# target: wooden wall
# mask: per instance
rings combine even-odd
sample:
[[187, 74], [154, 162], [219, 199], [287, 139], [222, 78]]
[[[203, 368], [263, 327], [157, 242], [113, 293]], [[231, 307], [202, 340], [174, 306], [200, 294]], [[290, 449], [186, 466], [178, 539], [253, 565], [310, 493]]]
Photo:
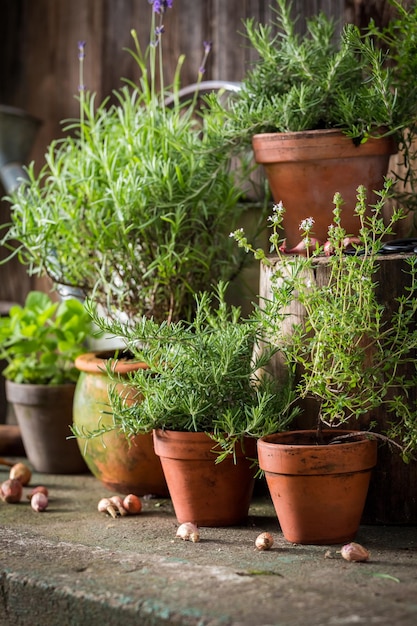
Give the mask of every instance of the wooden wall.
[[[41, 166], [47, 144], [61, 133], [60, 121], [77, 115], [78, 107], [76, 99], [79, 84], [77, 41], [86, 40], [85, 76], [84, 82], [88, 90], [96, 91], [99, 100], [121, 85], [121, 76], [135, 80], [137, 76], [134, 62], [124, 48], [132, 45], [130, 30], [135, 28], [144, 47], [149, 39], [150, 6], [147, 0], [0, 0], [0, 103], [20, 107], [43, 121], [30, 156]], [[164, 42], [166, 73], [168, 81], [172, 78], [178, 56], [182, 52], [187, 56], [181, 79], [184, 85], [195, 81], [202, 56], [202, 41], [209, 40], [213, 42], [213, 49], [208, 62], [205, 78], [240, 81], [252, 58], [242, 34], [244, 30], [242, 20], [252, 17], [262, 22], [268, 22], [272, 18], [271, 0], [174, 0], [174, 7], [166, 13]], [[353, 19], [360, 23], [364, 18], [364, 7], [372, 8], [373, 17], [387, 20], [386, 0], [293, 0], [293, 12], [300, 16], [299, 29], [303, 29], [303, 17], [322, 10], [340, 20]], [[25, 270], [17, 262], [0, 268], [0, 300], [21, 300], [34, 283], [27, 276]], [[4, 201], [1, 206], [1, 223], [8, 215]]]

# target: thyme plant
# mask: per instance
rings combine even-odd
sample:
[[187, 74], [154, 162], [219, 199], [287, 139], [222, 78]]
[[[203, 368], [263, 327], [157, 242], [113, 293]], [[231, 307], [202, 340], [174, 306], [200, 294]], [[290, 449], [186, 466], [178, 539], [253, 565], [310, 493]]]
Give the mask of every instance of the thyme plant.
[[[196, 97], [184, 102], [179, 100], [180, 72], [183, 57], [179, 57], [177, 71], [172, 85], [166, 85], [163, 76], [163, 20], [174, 1], [152, 0], [150, 42], [144, 52], [133, 30], [134, 49], [130, 51], [137, 63], [140, 75], [138, 85], [129, 82], [113, 94], [114, 104], [107, 98], [98, 105], [95, 94], [85, 91], [83, 83], [83, 66], [85, 62], [85, 43], [79, 42], [80, 76], [80, 119], [66, 123], [66, 137], [52, 141], [45, 156], [45, 164], [37, 175], [34, 163], [28, 167], [28, 182], [21, 185], [10, 199], [12, 206], [11, 224], [3, 225], [4, 233], [1, 243], [27, 265], [31, 274], [50, 276], [54, 282], [78, 288], [83, 297], [92, 297], [112, 316], [121, 311], [130, 319], [146, 315], [157, 320], [191, 318], [195, 293], [220, 279], [229, 279], [239, 271], [241, 260], [234, 253], [227, 234], [244, 207], [238, 203], [241, 194], [237, 179], [237, 171], [231, 172], [229, 156], [225, 150], [222, 134], [223, 118], [222, 112], [198, 107]], [[202, 76], [210, 45], [205, 41], [202, 60], [198, 70], [198, 82]], [[173, 104], [166, 107], [165, 100], [168, 94], [173, 95]]]
[[[281, 249], [280, 232], [284, 206], [277, 204], [270, 219], [272, 228], [270, 242], [278, 260], [276, 264], [262, 250], [251, 247], [242, 229], [232, 233], [238, 244], [274, 269], [271, 300], [262, 301], [257, 311], [266, 338], [279, 346], [285, 362], [290, 367], [298, 366], [302, 373], [295, 389], [300, 398], [313, 397], [319, 404], [318, 427], [319, 435], [323, 424], [332, 427], [359, 422], [361, 417], [378, 422], [378, 408], [383, 407], [391, 418], [386, 436], [401, 446], [404, 459], [410, 459], [417, 449], [417, 409], [415, 395], [417, 380], [415, 353], [417, 346], [417, 258], [414, 254], [403, 259], [409, 282], [395, 299], [393, 310], [380, 302], [376, 290], [376, 279], [384, 238], [392, 232], [393, 226], [402, 216], [402, 211], [396, 209], [388, 225], [384, 224], [382, 214], [383, 206], [391, 194], [392, 181], [387, 181], [369, 215], [366, 211], [366, 188], [359, 187], [355, 212], [361, 221], [360, 240], [352, 245], [351, 254], [346, 253], [347, 234], [341, 225], [343, 199], [335, 194], [334, 222], [329, 228], [329, 238], [325, 247], [313, 247], [309, 233], [313, 225], [308, 219], [301, 226], [306, 246], [306, 256], [286, 255]], [[315, 270], [324, 257], [328, 266], [329, 278], [322, 285], [314, 281]], [[291, 305], [297, 301], [306, 313], [302, 322], [291, 319]]]
[[[253, 351], [259, 340], [259, 326], [255, 318], [240, 320], [240, 307], [229, 307], [225, 301], [226, 283], [219, 283], [214, 295], [206, 291], [196, 297], [196, 314], [191, 322], [180, 321], [172, 324], [160, 323], [144, 318], [133, 328], [119, 322], [109, 323], [92, 312], [95, 322], [104, 330], [122, 337], [135, 358], [148, 364], [148, 368], [131, 374], [126, 383], [130, 400], [126, 402], [123, 394], [113, 390], [110, 395], [113, 424], [109, 428], [103, 427], [92, 433], [75, 433], [77, 437], [96, 436], [119, 426], [127, 435], [149, 432], [156, 428], [183, 431], [208, 432], [222, 447], [218, 460], [233, 452], [236, 441], [246, 436], [256, 437], [286, 429], [297, 411], [293, 406], [294, 395], [291, 376], [279, 383], [265, 373], [275, 347], [264, 346], [262, 350]], [[132, 404], [132, 389], [141, 400]]]

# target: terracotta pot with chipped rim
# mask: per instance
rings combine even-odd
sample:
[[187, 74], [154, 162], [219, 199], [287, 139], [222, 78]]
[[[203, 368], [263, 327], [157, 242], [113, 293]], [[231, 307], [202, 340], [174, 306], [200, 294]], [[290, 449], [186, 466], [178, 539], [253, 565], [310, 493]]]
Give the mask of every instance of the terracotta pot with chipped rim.
[[[139, 496], [150, 494], [167, 498], [169, 494], [160, 461], [154, 451], [151, 433], [133, 436], [128, 439], [119, 428], [92, 439], [78, 439], [78, 446], [91, 473], [110, 490], [125, 494], [132, 493]], [[114, 351], [99, 351], [83, 354], [77, 358], [75, 364], [80, 371], [80, 375], [75, 392], [73, 410], [73, 423], [80, 429], [91, 431], [96, 429], [101, 425], [112, 425], [112, 415], [109, 408], [108, 387], [115, 384], [106, 373], [106, 361], [114, 357]], [[122, 376], [131, 371], [146, 368], [146, 364], [127, 358], [120, 358], [112, 364], [112, 369]], [[131, 402], [140, 401], [128, 387], [122, 383], [116, 387]]]
[[376, 465], [377, 451], [377, 442], [362, 433], [359, 438], [346, 439], [331, 445], [326, 443], [337, 436], [347, 435], [353, 431], [323, 430], [324, 444], [320, 445], [316, 443], [316, 431], [291, 431], [269, 435], [258, 440], [258, 455], [260, 468], [265, 472], [267, 484], [284, 537], [292, 543], [317, 545], [345, 543], [354, 540], [359, 527], [368, 489], [372, 468]]
[[322, 245], [327, 239], [329, 225], [333, 222], [334, 194], [339, 191], [344, 201], [342, 216], [342, 225], [349, 235], [357, 235], [360, 227], [359, 219], [353, 214], [357, 199], [357, 187], [364, 184], [368, 191], [368, 202], [376, 202], [376, 197], [372, 192], [383, 188], [385, 177], [388, 171], [390, 155], [397, 153], [397, 147], [392, 137], [371, 138], [362, 144], [356, 144], [339, 130], [325, 129], [283, 133], [265, 133], [253, 135], [252, 145], [256, 162], [263, 164], [273, 198], [276, 203], [282, 201], [285, 210], [283, 225], [288, 250], [294, 247], [301, 241], [300, 224], [304, 219], [311, 217], [315, 220], [311, 236], [317, 238]]
[[192, 522], [199, 526], [217, 527], [237, 525], [246, 522], [254, 486], [254, 475], [253, 460], [256, 456], [256, 440], [251, 438], [245, 439], [243, 451], [239, 445], [236, 450], [237, 460], [236, 465], [231, 456], [216, 464], [216, 443], [204, 432], [182, 432], [157, 429], [153, 432], [155, 453], [160, 457], [175, 513], [178, 523]]

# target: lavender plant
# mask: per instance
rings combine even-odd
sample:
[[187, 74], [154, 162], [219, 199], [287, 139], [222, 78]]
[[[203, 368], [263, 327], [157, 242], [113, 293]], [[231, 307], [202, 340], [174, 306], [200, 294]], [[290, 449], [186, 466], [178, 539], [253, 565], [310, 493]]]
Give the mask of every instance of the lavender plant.
[[[393, 310], [380, 302], [376, 292], [376, 277], [384, 238], [392, 232], [393, 226], [403, 215], [402, 210], [395, 210], [389, 224], [384, 224], [382, 209], [391, 194], [392, 181], [388, 180], [369, 216], [366, 210], [366, 190], [362, 186], [358, 190], [356, 213], [361, 222], [360, 241], [353, 245], [352, 254], [346, 254], [346, 233], [341, 224], [343, 201], [339, 193], [335, 195], [334, 223], [329, 227], [329, 237], [326, 247], [313, 247], [310, 233], [313, 224], [306, 219], [301, 226], [305, 244], [305, 255], [287, 255], [283, 250], [280, 235], [283, 207], [276, 204], [270, 218], [272, 250], [279, 260], [275, 265], [262, 249], [254, 249], [241, 229], [235, 231], [232, 236], [242, 248], [273, 268], [272, 299], [262, 301], [257, 311], [265, 338], [277, 344], [288, 368], [300, 367], [302, 372], [296, 391], [300, 398], [314, 398], [319, 404], [318, 427], [319, 436], [323, 424], [332, 427], [360, 422], [361, 417], [378, 422], [378, 408], [383, 407], [391, 418], [389, 428], [383, 435], [401, 446], [404, 460], [410, 459], [417, 449], [417, 409], [415, 395], [417, 380], [415, 353], [417, 346], [417, 328], [415, 322], [417, 310], [417, 257], [413, 255], [403, 259], [409, 282], [396, 298]], [[313, 280], [316, 267], [325, 257], [330, 276], [323, 285]], [[296, 300], [306, 314], [302, 322], [291, 317], [291, 306]]]
[[[67, 122], [65, 138], [52, 141], [45, 156], [45, 164], [37, 175], [33, 162], [28, 169], [28, 182], [22, 185], [10, 199], [12, 206], [11, 224], [3, 224], [4, 233], [1, 244], [10, 250], [9, 259], [16, 254], [34, 275], [47, 274], [56, 283], [78, 288], [83, 297], [93, 298], [109, 315], [117, 315], [121, 310], [130, 320], [143, 315], [159, 320], [175, 320], [192, 317], [195, 292], [208, 287], [220, 278], [229, 279], [239, 271], [241, 258], [234, 253], [227, 234], [242, 210], [236, 170], [232, 173], [221, 133], [223, 122], [221, 113], [197, 107], [196, 97], [182, 103], [178, 97], [182, 56], [178, 61], [177, 71], [172, 85], [166, 85], [163, 74], [163, 51], [164, 21], [174, 0], [152, 0], [151, 5], [151, 32], [149, 45], [143, 51], [134, 30], [132, 54], [138, 66], [141, 77], [137, 85], [129, 81], [113, 94], [114, 104], [107, 98], [97, 105], [95, 94], [86, 91], [84, 84], [85, 42], [79, 42], [80, 82], [80, 119]], [[202, 78], [210, 45], [205, 41], [197, 81]], [[165, 105], [167, 95], [173, 96], [173, 105]]]

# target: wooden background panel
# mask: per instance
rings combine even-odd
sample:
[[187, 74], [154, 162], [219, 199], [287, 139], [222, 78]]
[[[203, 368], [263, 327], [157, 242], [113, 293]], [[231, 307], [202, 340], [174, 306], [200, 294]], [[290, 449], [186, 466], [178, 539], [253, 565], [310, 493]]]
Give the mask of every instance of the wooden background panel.
[[[150, 33], [150, 16], [152, 8], [146, 0], [17, 0], [0, 0], [0, 103], [18, 107], [41, 119], [43, 123], [35, 141], [30, 158], [35, 159], [38, 169], [42, 164], [47, 145], [63, 132], [59, 121], [77, 116], [78, 112], [77, 100], [79, 81], [78, 41], [86, 40], [86, 53], [84, 83], [89, 90], [96, 92], [99, 101], [121, 85], [121, 77], [137, 80], [138, 72], [133, 59], [123, 48], [132, 46], [131, 29], [136, 28], [143, 48], [148, 44]], [[274, 17], [273, 0], [175, 0], [173, 7], [164, 17], [166, 31], [163, 37], [165, 74], [168, 82], [172, 80], [178, 56], [184, 52], [186, 56], [182, 74], [182, 85], [195, 82], [203, 51], [203, 40], [213, 41], [213, 49], [207, 64], [206, 79], [221, 79], [239, 81], [255, 56], [245, 43], [243, 20], [250, 17], [265, 23]], [[293, 0], [293, 12], [300, 17], [297, 28], [302, 32], [304, 27], [304, 17], [321, 10], [343, 21], [347, 18], [361, 24], [370, 12], [380, 22], [388, 19], [387, 0]], [[0, 268], [0, 300], [23, 298], [33, 281], [28, 279], [25, 269], [17, 263]], [[3, 223], [7, 216], [7, 207], [3, 201], [0, 208]], [[404, 4], [409, 4], [412, 0], [404, 0]]]

